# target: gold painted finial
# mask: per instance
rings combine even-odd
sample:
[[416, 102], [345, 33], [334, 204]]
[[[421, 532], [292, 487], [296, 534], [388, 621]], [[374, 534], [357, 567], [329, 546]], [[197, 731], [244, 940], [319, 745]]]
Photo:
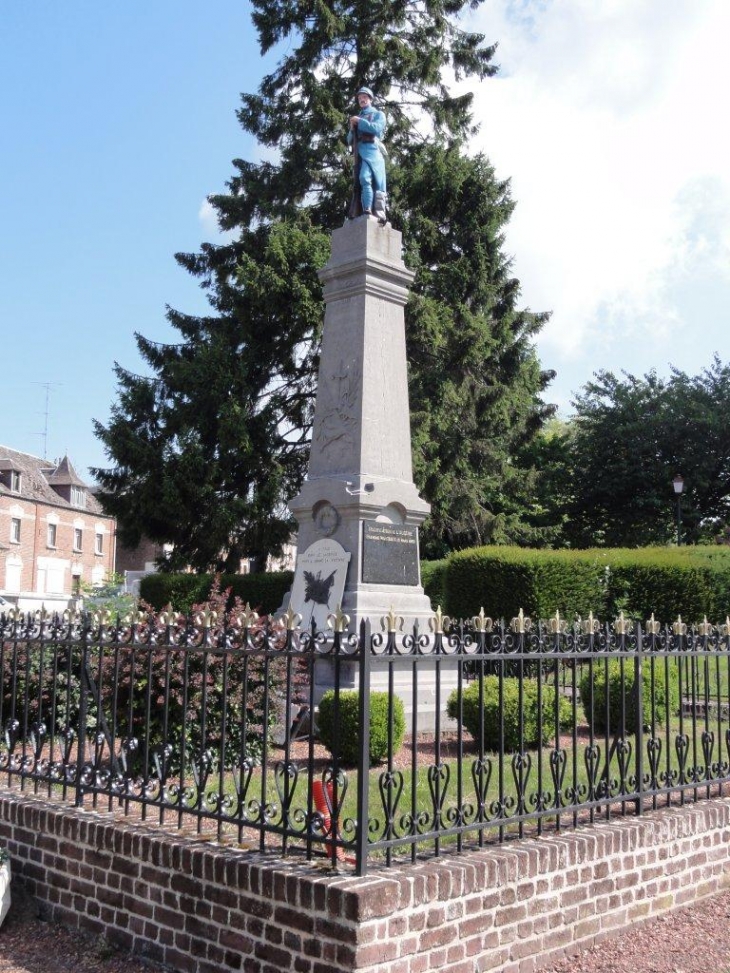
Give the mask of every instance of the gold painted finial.
[[677, 615], [677, 620], [673, 624], [673, 633], [678, 636], [683, 636], [687, 634], [687, 625], [681, 620], [681, 615]]
[[566, 626], [565, 620], [561, 619], [558, 609], [555, 614], [549, 621], [549, 631], [553, 634], [559, 634], [565, 630]]
[[243, 610], [238, 617], [243, 627], [247, 629], [252, 627], [257, 621], [259, 617], [258, 613], [252, 609], [248, 601], [246, 603]]
[[660, 622], [655, 619], [654, 613], [652, 613], [650, 619], [646, 620], [645, 626], [645, 630], [647, 634], [654, 635], [658, 635], [660, 631], [661, 627]]
[[491, 618], [485, 615], [483, 605], [478, 616], [473, 616], [472, 621], [477, 632], [480, 633], [485, 633], [493, 631], [493, 622]]
[[387, 615], [381, 617], [381, 628], [389, 634], [394, 634], [398, 629], [402, 630], [404, 623], [403, 617], [396, 615], [393, 605]]
[[629, 633], [631, 629], [631, 621], [625, 618], [623, 610], [619, 613], [619, 617], [614, 621], [613, 626], [614, 630], [617, 635], [625, 635]]
[[109, 626], [113, 624], [114, 618], [112, 612], [106, 608], [101, 611], [93, 612], [92, 619], [95, 626]]
[[599, 631], [600, 625], [598, 620], [594, 618], [592, 611], [590, 611], [587, 619], [582, 620], [580, 621], [582, 632], [586, 635], [590, 635], [595, 634]]
[[524, 634], [530, 630], [532, 623], [530, 618], [524, 615], [523, 609], [520, 608], [518, 615], [511, 620], [510, 627], [513, 632], [517, 634]]
[[343, 633], [349, 624], [350, 622], [350, 616], [342, 612], [341, 604], [338, 604], [336, 611], [328, 615], [327, 620], [328, 626], [336, 633]]
[[290, 604], [285, 613], [280, 617], [285, 624], [285, 626], [287, 631], [293, 631], [297, 629], [302, 620], [302, 616], [293, 610]]
[[128, 613], [122, 618], [122, 622], [126, 625], [140, 624], [145, 622], [147, 616], [142, 612], [133, 610]]
[[711, 636], [714, 630], [714, 626], [708, 622], [706, 614], [702, 623], [698, 627], [699, 634], [704, 637], [708, 637]]
[[451, 623], [451, 618], [443, 613], [439, 604], [435, 613], [429, 621], [429, 627], [434, 635], [443, 635], [445, 629], [448, 629]]
[[206, 608], [195, 615], [195, 621], [197, 625], [201, 625], [206, 628], [211, 628], [217, 620], [218, 616], [217, 612], [208, 608]]

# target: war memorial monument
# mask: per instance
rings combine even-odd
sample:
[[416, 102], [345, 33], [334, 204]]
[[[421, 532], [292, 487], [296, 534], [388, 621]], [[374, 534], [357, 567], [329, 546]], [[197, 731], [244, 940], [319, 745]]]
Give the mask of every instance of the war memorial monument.
[[[419, 495], [413, 481], [404, 310], [413, 276], [402, 260], [402, 235], [386, 221], [384, 172], [369, 163], [371, 149], [378, 149], [385, 117], [372, 108], [372, 92], [362, 88], [358, 95], [362, 113], [349, 119], [356, 152], [356, 190], [346, 223], [332, 234], [331, 258], [320, 273], [326, 306], [308, 475], [298, 495], [288, 504], [298, 523], [298, 557], [289, 606], [301, 616], [301, 624], [327, 632], [328, 618], [340, 608], [349, 618], [349, 631], [358, 633], [363, 621], [368, 632], [382, 632], [386, 615], [395, 616], [397, 626], [427, 632], [433, 609], [421, 586], [418, 530], [431, 509]], [[433, 680], [424, 679], [423, 698], [418, 700], [419, 712], [433, 709]], [[317, 696], [332, 684], [332, 673], [324, 663], [317, 672]], [[356, 686], [355, 666], [342, 668], [341, 688]], [[412, 695], [405, 670], [398, 691], [409, 709]], [[374, 671], [372, 688], [380, 688]]]

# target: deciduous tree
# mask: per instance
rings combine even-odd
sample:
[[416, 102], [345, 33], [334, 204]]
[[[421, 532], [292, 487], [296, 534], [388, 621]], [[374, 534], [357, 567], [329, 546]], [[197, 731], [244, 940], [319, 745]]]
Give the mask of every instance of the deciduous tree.
[[676, 508], [672, 480], [678, 472], [685, 477], [685, 491], [682, 497], [684, 543], [714, 538], [730, 521], [730, 367], [715, 356], [711, 365], [694, 377], [674, 368], [668, 379], [659, 378], [654, 371], [640, 378], [625, 373], [621, 378], [609, 372], [600, 372], [585, 387], [575, 402], [577, 413], [572, 425], [573, 442], [566, 474], [572, 483], [573, 495], [566, 532], [574, 546], [638, 546], [672, 541], [676, 536]]

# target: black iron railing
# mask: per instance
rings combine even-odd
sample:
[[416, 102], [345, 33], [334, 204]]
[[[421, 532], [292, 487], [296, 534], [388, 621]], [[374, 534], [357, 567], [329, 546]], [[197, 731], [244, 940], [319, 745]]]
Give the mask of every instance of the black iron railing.
[[[550, 829], [559, 829], [719, 794], [730, 779], [730, 625], [633, 623], [621, 617], [609, 626], [593, 620], [533, 622], [521, 615], [505, 625], [481, 616], [453, 625], [438, 612], [426, 632], [402, 633], [394, 615], [383, 620], [383, 633], [347, 635], [345, 617], [333, 614], [329, 633], [297, 630], [295, 615], [274, 622], [246, 610], [220, 620], [208, 612], [189, 620], [166, 614], [116, 622], [97, 616], [0, 615], [0, 768], [8, 783], [56, 799], [133, 815], [173, 828], [189, 824], [215, 839], [282, 854], [320, 855], [334, 866], [365, 873], [369, 863], [390, 864]], [[329, 752], [311, 731], [323, 666], [331, 682]], [[371, 747], [377, 731], [385, 739], [380, 762], [370, 767]], [[360, 686], [354, 718], [341, 684]], [[376, 712], [374, 690], [384, 693]]]

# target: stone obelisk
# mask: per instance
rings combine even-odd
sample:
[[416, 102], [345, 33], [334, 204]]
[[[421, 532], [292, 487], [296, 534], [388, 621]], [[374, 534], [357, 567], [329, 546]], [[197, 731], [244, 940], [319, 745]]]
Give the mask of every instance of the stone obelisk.
[[[432, 609], [420, 583], [418, 529], [431, 508], [420, 498], [413, 482], [404, 317], [404, 309], [413, 275], [403, 264], [400, 232], [365, 215], [333, 231], [331, 258], [320, 274], [326, 307], [308, 475], [299, 494], [288, 504], [298, 523], [298, 575], [309, 551], [320, 553], [308, 576], [330, 585], [335, 580], [327, 562], [329, 550], [335, 564], [338, 550], [346, 552], [344, 592], [340, 583], [342, 610], [351, 618], [350, 630], [357, 630], [362, 619], [369, 620], [374, 631], [380, 631], [380, 618], [393, 609], [410, 627], [417, 618], [422, 628]], [[295, 599], [296, 578], [291, 606], [302, 612]]]

